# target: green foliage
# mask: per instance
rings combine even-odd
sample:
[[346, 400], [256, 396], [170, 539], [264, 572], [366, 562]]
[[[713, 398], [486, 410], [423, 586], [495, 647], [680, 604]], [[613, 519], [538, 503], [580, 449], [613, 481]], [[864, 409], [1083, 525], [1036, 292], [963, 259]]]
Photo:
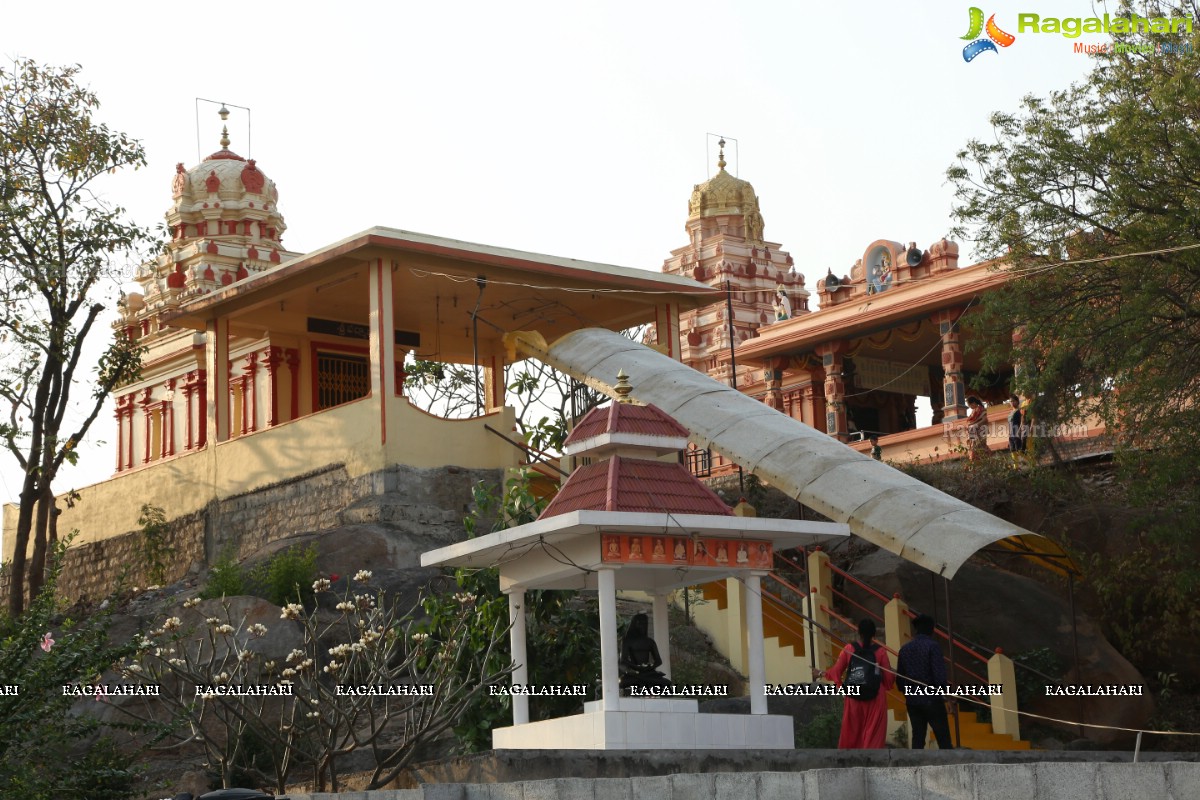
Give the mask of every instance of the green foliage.
[[282, 606], [298, 601], [307, 607], [311, 607], [314, 596], [312, 585], [317, 576], [316, 561], [319, 551], [314, 543], [304, 548], [295, 544], [248, 569], [240, 565], [230, 552], [225, 552], [210, 570], [209, 579], [199, 595], [204, 599], [249, 595], [260, 597], [276, 605]]
[[[974, 233], [983, 256], [999, 258], [1012, 277], [1003, 290], [988, 294], [970, 324], [992, 343], [984, 354], [985, 368], [1020, 365], [1015, 388], [1032, 402], [1034, 423], [1051, 428], [1099, 417], [1122, 448], [1152, 451], [1152, 456], [1123, 459], [1124, 475], [1137, 490], [1130, 495], [1171, 510], [1177, 527], [1194, 537], [1200, 530], [1200, 480], [1200, 343], [1195, 320], [1200, 317], [1200, 219], [1194, 177], [1200, 170], [1200, 145], [1195, 134], [1200, 117], [1200, 25], [1192, 34], [1116, 36], [1117, 42], [1186, 45], [1149, 53], [1101, 53], [1086, 81], [1044, 97], [1026, 97], [1020, 110], [993, 115], [994, 136], [968, 143], [947, 175], [956, 187], [958, 234]], [[1130, 3], [1129, 9], [1145, 15], [1193, 15], [1196, 3]], [[1189, 581], [1174, 563], [1162, 578], [1180, 586]], [[1200, 630], [1177, 631], [1190, 637]]]
[[796, 748], [813, 749], [837, 749], [842, 721], [842, 703], [838, 702], [830, 711], [815, 714], [799, 727], [795, 734], [795, 744]]
[[171, 557], [174, 553], [174, 548], [168, 541], [169, 530], [163, 508], [149, 504], [143, 504], [138, 522], [142, 529], [141, 554], [145, 565], [147, 577], [150, 583], [159, 585], [166, 584]]
[[[121, 267], [140, 258], [140, 251], [151, 239], [149, 231], [126, 221], [124, 209], [104, 203], [100, 178], [121, 168], [146, 164], [142, 145], [93, 118], [99, 99], [78, 82], [79, 67], [44, 67], [28, 59], [0, 68], [0, 402], [11, 411], [0, 426], [0, 443], [12, 455], [24, 476], [12, 545], [14, 554], [9, 600], [10, 614], [21, 613], [27, 588], [35, 596], [46, 572], [53, 481], [63, 463], [77, 461], [76, 447], [96, 419], [110, 390], [137, 377], [143, 348], [125, 336], [110, 336], [100, 314], [118, 297]], [[70, 391], [90, 364], [97, 371], [90, 394]], [[96, 354], [85, 356], [85, 343], [97, 334], [108, 343]], [[34, 552], [26, 564], [29, 543]]]
[[305, 548], [296, 545], [280, 552], [250, 570], [248, 578], [251, 593], [264, 598], [276, 605], [283, 606], [298, 599], [304, 606], [311, 606], [313, 599], [312, 584], [317, 577], [316, 562], [318, 550], [314, 543]]
[[[20, 687], [18, 695], [0, 694], [0, 783], [7, 796], [31, 800], [70, 797], [83, 797], [110, 800], [132, 796], [136, 773], [130, 760], [105, 738], [90, 741], [104, 731], [98, 718], [87, 712], [71, 714], [73, 698], [62, 694], [62, 685], [93, 683], [114, 664], [135, 653], [138, 641], [108, 642], [109, 613], [101, 610], [85, 620], [63, 620], [58, 617], [55, 594], [65, 542], [55, 549], [45, 588], [19, 619], [0, 614], [0, 685]], [[78, 753], [88, 741], [86, 752]]]
[[[1017, 666], [1015, 671], [1018, 701], [1018, 708], [1023, 708], [1038, 698], [1045, 697], [1045, 685], [1061, 679], [1064, 669], [1060, 660], [1050, 648], [1042, 647], [1021, 652], [1011, 658]], [[1023, 669], [1022, 665], [1031, 669]]]
[[[599, 673], [599, 617], [596, 602], [575, 592], [538, 590], [525, 593], [526, 635], [530, 684], [579, 685], [595, 687]], [[454, 619], [462, 603], [470, 602], [476, 610], [468, 634], [473, 642], [486, 640], [494, 630], [508, 630], [508, 598], [499, 591], [499, 577], [497, 569], [459, 570], [452, 572], [457, 592], [428, 597], [423, 605], [430, 619], [421, 629], [435, 639], [443, 638], [447, 621]], [[481, 520], [492, 519], [493, 531], [535, 520], [545, 504], [530, 492], [526, 473], [509, 480], [501, 497], [483, 483], [475, 487], [476, 508], [464, 522], [470, 535], [475, 535]], [[469, 752], [491, 748], [491, 729], [511, 724], [511, 703], [508, 697], [480, 696], [464, 710], [453, 730], [462, 749]], [[583, 697], [540, 697], [529, 700], [531, 721], [579, 712]], [[487, 660], [469, 667], [489, 673], [508, 668], [513, 662], [507, 638], [488, 654]]]
[[210, 569], [208, 580], [200, 593], [200, 597], [204, 599], [211, 599], [249, 594], [247, 580], [240, 565], [231, 552], [226, 551]]

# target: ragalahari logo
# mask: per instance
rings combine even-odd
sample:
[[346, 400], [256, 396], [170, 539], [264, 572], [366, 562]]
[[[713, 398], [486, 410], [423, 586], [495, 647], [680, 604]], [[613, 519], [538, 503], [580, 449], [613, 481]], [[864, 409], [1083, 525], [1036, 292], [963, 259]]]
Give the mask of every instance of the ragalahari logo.
[[[980, 54], [987, 51], [998, 52], [996, 45], [1007, 47], [1014, 43], [1015, 37], [996, 26], [994, 14], [988, 18], [985, 27], [984, 20], [984, 13], [980, 8], [972, 7], [969, 9], [970, 25], [968, 33], [960, 38], [967, 40], [974, 40], [964, 47], [963, 52], [964, 61], [970, 62]], [[985, 30], [988, 38], [978, 38]]]

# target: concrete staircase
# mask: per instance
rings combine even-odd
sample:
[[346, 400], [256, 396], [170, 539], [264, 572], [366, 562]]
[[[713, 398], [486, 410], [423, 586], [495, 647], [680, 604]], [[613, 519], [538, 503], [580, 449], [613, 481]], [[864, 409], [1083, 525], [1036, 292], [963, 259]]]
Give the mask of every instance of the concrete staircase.
[[[765, 593], [763, 599], [764, 652], [767, 684], [806, 683], [811, 682], [812, 664], [808, 652], [804, 616], [787, 604]], [[716, 650], [729, 659], [732, 666], [744, 674], [748, 671], [745, 640], [741, 633], [741, 595], [745, 590], [740, 583], [732, 580], [707, 583], [699, 587], [701, 600], [692, 604], [693, 623], [710, 637]], [[974, 750], [1030, 750], [1030, 742], [994, 732], [990, 723], [981, 722], [974, 711], [959, 710], [959, 741], [962, 748]], [[903, 698], [896, 690], [888, 694], [889, 737], [899, 728], [907, 725], [907, 713]], [[929, 747], [937, 748], [930, 735]]]

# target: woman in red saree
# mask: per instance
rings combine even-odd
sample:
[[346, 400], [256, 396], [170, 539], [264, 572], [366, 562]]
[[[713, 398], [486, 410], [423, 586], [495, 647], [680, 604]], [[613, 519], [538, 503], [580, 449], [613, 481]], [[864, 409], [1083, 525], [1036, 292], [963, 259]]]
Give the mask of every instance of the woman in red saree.
[[871, 619], [863, 619], [858, 626], [860, 642], [847, 644], [834, 665], [825, 673], [827, 679], [836, 682], [838, 686], [843, 686], [856, 649], [862, 657], [872, 655], [879, 668], [879, 687], [874, 697], [870, 699], [848, 696], [844, 697], [843, 718], [838, 747], [842, 749], [877, 749], [885, 747], [887, 720], [887, 704], [886, 693], [893, 687], [894, 677], [886, 650], [883, 646], [873, 642], [876, 631], [876, 624]]

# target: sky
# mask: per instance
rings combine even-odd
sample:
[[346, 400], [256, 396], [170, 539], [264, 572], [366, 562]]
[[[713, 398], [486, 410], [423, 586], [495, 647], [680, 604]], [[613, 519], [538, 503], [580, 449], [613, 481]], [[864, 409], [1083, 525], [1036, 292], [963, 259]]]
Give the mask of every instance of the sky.
[[[657, 271], [672, 249], [685, 245], [686, 204], [693, 186], [716, 172], [717, 137], [725, 136], [730, 171], [754, 185], [765, 221], [765, 236], [792, 254], [811, 291], [829, 268], [841, 275], [880, 237], [927, 247], [949, 231], [953, 192], [944, 175], [967, 140], [991, 136], [990, 114], [1016, 110], [1023, 95], [1044, 95], [1085, 77], [1090, 57], [1072, 52], [1072, 42], [1104, 42], [1103, 34], [1072, 40], [1053, 34], [1018, 34], [1014, 44], [964, 62], [969, 3], [808, 3], [688, 0], [478, 3], [253, 2], [216, 6], [137, 2], [89, 3], [7, 3], [0, 35], [0, 58], [83, 66], [81, 80], [100, 96], [99, 119], [145, 143], [149, 167], [108, 178], [101, 191], [142, 224], [156, 226], [167, 209], [175, 163], [191, 166], [219, 147], [218, 103], [229, 103], [231, 149], [253, 159], [278, 187], [289, 250], [310, 251], [376, 225]], [[112, 472], [115, 422], [106, 410], [81, 449], [81, 465], [60, 474], [59, 492], [107, 478]], [[1093, 15], [1089, 0], [1040, 1], [1006, 9], [981, 8], [1014, 35], [1018, 10], [1068, 18]], [[9, 458], [0, 464], [0, 500], [13, 501], [20, 474]], [[962, 241], [963, 265], [972, 263], [972, 243]]]

